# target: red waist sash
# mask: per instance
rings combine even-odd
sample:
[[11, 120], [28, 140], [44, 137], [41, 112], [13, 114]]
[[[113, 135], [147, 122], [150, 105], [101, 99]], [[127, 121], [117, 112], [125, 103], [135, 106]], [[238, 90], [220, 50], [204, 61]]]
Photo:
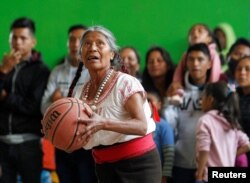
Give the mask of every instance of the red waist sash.
[[152, 134], [151, 133], [147, 135], [146, 136], [134, 139], [127, 142], [125, 142], [101, 148], [93, 148], [92, 153], [96, 163], [101, 164], [101, 163], [110, 162], [108, 163], [115, 162], [121, 160], [140, 156], [149, 151], [155, 148], [156, 146], [153, 140]]

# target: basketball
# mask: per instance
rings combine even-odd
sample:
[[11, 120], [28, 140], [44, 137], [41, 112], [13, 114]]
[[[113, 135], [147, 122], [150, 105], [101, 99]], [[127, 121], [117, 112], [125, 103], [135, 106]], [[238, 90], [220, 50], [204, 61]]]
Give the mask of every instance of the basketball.
[[84, 119], [89, 118], [85, 112], [84, 113], [84, 108], [83, 103], [81, 100], [74, 98], [63, 98], [56, 101], [50, 105], [46, 111], [42, 120], [42, 127], [45, 138], [52, 142], [52, 144], [57, 148], [69, 152], [82, 148], [82, 141], [77, 140], [76, 134], [80, 124], [82, 129], [85, 126], [77, 121], [79, 118]]

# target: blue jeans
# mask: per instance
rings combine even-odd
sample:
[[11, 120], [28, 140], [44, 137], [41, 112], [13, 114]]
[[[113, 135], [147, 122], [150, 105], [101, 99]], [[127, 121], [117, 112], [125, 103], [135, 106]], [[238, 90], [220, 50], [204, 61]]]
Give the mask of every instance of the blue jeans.
[[41, 173], [42, 167], [42, 152], [40, 140], [31, 140], [33, 141], [29, 141], [19, 144], [10, 145], [0, 142], [0, 155], [3, 173], [2, 179], [3, 183], [16, 183], [17, 181], [17, 176], [19, 173], [24, 183], [33, 183], [40, 182]]

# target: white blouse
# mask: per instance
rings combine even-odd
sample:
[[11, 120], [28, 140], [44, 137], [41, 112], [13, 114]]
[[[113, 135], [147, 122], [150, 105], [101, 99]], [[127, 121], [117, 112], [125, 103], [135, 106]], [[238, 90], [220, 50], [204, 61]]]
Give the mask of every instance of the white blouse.
[[[143, 107], [147, 121], [147, 135], [155, 130], [155, 123], [151, 116], [151, 112], [150, 107], [147, 101], [144, 89], [139, 81], [135, 78], [129, 75], [124, 73], [118, 72], [118, 74], [109, 86], [109, 87], [105, 92], [100, 98], [97, 105], [97, 109], [96, 113], [105, 118], [123, 121], [131, 119], [131, 117], [124, 107], [126, 102], [133, 94], [138, 93], [142, 95], [144, 102]], [[100, 145], [111, 145], [116, 143], [125, 142], [142, 136], [134, 135], [130, 135], [122, 134], [117, 132], [102, 130], [100, 130], [92, 136], [88, 143], [83, 147], [86, 149], [90, 149], [93, 147]], [[82, 99], [82, 93], [83, 89], [86, 89], [85, 84], [81, 87], [77, 89], [75, 96], [77, 98]]]

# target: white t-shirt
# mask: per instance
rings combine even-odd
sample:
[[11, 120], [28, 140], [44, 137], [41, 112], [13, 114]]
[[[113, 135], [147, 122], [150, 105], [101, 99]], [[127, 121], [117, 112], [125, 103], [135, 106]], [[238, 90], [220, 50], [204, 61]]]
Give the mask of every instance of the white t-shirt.
[[[155, 130], [155, 123], [151, 116], [151, 112], [150, 107], [146, 99], [145, 93], [144, 89], [139, 81], [135, 78], [127, 74], [122, 73], [118, 71], [118, 74], [109, 86], [109, 87], [105, 92], [100, 98], [97, 105], [97, 114], [105, 118], [109, 118], [111, 119], [123, 121], [131, 119], [131, 117], [124, 107], [126, 102], [133, 94], [138, 93], [142, 95], [144, 102], [143, 107], [147, 121], [147, 135]], [[96, 133], [91, 138], [88, 143], [83, 147], [86, 149], [90, 149], [93, 147], [100, 145], [111, 145], [116, 143], [125, 142], [142, 136], [134, 135], [127, 135], [111, 131], [101, 130]], [[85, 88], [84, 85], [78, 89], [75, 96], [77, 98], [81, 98], [82, 90]]]

